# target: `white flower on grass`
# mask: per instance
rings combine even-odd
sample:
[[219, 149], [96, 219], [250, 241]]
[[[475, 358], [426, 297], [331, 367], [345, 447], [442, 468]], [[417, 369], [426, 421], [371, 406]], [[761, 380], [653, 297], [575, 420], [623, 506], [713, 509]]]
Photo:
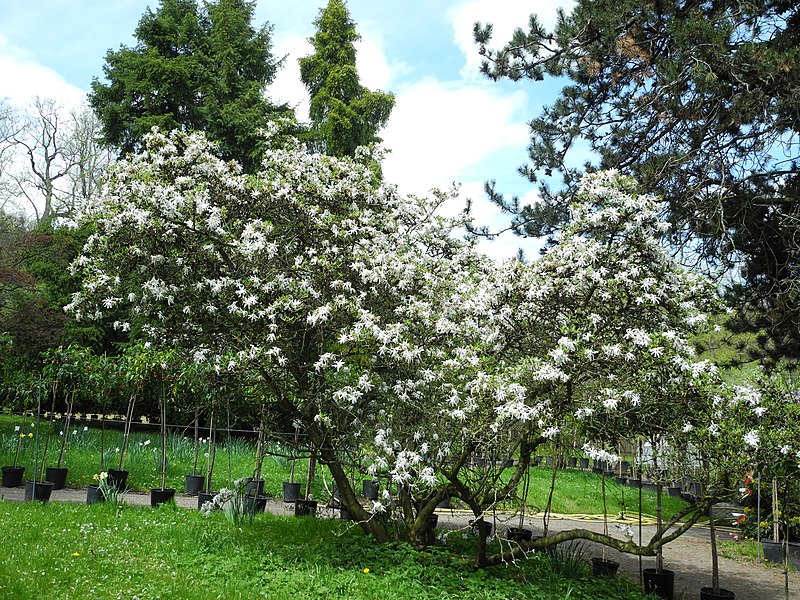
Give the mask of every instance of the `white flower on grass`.
[[384, 505], [379, 501], [375, 500], [372, 501], [372, 506], [370, 510], [373, 514], [380, 513], [384, 512], [386, 510]]
[[683, 427], [682, 430], [683, 433], [690, 433], [694, 428], [692, 424], [688, 422], [686, 422]]

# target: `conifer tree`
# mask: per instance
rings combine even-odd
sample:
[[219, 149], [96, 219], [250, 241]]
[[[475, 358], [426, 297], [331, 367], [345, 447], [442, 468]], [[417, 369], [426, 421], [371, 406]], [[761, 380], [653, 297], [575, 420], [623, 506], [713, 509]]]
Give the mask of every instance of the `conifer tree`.
[[356, 67], [356, 51], [355, 44], [360, 38], [343, 0], [330, 0], [314, 22], [318, 32], [309, 39], [314, 48], [314, 54], [299, 59], [302, 81], [310, 93], [311, 143], [324, 153], [335, 156], [352, 156], [358, 146], [380, 141], [376, 134], [387, 122], [394, 104], [394, 95], [380, 91], [372, 91], [361, 85]]
[[800, 355], [800, 201], [800, 151], [800, 4], [789, 0], [682, 0], [674, 2], [629, 0], [578, 0], [570, 13], [561, 12], [554, 30], [548, 31], [534, 14], [503, 48], [491, 49], [492, 26], [475, 25], [475, 39], [484, 58], [483, 71], [491, 79], [532, 80], [559, 78], [567, 82], [556, 101], [530, 122], [529, 164], [521, 169], [523, 175], [541, 184], [542, 203], [525, 206], [487, 186], [490, 197], [512, 214], [515, 231], [530, 235], [549, 235], [568, 218], [567, 206], [584, 170], [616, 168], [635, 177], [645, 189], [663, 196], [665, 213], [673, 225], [671, 241], [705, 264], [735, 274], [731, 297], [740, 308], [741, 325], [760, 334], [763, 350], [774, 357]]
[[245, 0], [215, 0], [198, 6], [197, 0], [161, 0], [157, 11], [146, 10], [135, 30], [137, 45], [108, 51], [104, 68], [106, 82], [94, 79], [89, 97], [91, 104], [103, 124], [104, 140], [124, 153], [140, 151], [143, 137], [154, 125], [165, 131], [174, 129], [203, 130], [218, 146], [223, 157], [238, 160], [249, 172], [258, 165], [265, 143], [260, 132], [277, 115], [290, 115], [286, 106], [274, 106], [265, 95], [266, 86], [274, 79], [279, 63], [271, 53], [271, 27], [268, 23], [255, 30], [251, 23], [256, 3]]

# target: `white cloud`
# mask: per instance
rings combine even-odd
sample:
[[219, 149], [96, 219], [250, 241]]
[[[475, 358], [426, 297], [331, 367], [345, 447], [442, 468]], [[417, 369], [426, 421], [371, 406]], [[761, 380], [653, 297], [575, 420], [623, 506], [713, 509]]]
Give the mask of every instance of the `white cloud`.
[[267, 92], [271, 100], [276, 103], [287, 103], [294, 108], [298, 119], [302, 122], [308, 121], [309, 99], [307, 90], [300, 79], [299, 58], [310, 54], [314, 49], [305, 37], [287, 37], [283, 38], [277, 37], [274, 41], [275, 45], [274, 56], [283, 57], [283, 66], [278, 72], [273, 82], [269, 87]]
[[53, 70], [39, 64], [26, 53], [10, 44], [5, 36], [0, 35], [0, 71], [3, 75], [0, 79], [0, 98], [6, 98], [13, 104], [20, 106], [28, 105], [36, 97], [54, 99], [64, 106], [79, 105], [85, 101], [85, 93], [80, 89], [66, 82], [63, 77]]
[[497, 150], [510, 146], [519, 146], [522, 152], [528, 140], [527, 129], [524, 119], [527, 96], [523, 90], [508, 94], [493, 86], [465, 86], [461, 84], [449, 84], [429, 79], [404, 87], [398, 92], [396, 104], [387, 127], [381, 133], [386, 147], [391, 150], [383, 170], [388, 180], [398, 183], [404, 193], [424, 193], [432, 187], [445, 188], [465, 175], [466, 169], [490, 157]]
[[493, 24], [493, 32], [492, 47], [502, 47], [511, 37], [516, 28], [527, 29], [530, 14], [537, 14], [540, 22], [548, 29], [552, 29], [556, 22], [557, 8], [563, 8], [568, 13], [574, 4], [574, 0], [535, 0], [531, 2], [519, 2], [519, 0], [472, 0], [448, 10], [448, 16], [452, 22], [454, 41], [464, 54], [465, 62], [460, 74], [464, 79], [471, 80], [480, 78], [479, 68], [481, 60], [473, 36], [473, 27], [476, 22]]

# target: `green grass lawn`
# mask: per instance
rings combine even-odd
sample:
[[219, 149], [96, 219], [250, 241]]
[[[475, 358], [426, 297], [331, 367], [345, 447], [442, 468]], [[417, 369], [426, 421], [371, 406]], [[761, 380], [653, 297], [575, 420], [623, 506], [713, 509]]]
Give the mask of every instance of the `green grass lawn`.
[[[603, 515], [602, 479], [594, 473], [572, 469], [558, 471], [551, 513]], [[97, 424], [74, 420], [67, 433], [70, 438], [64, 464], [69, 470], [67, 487], [82, 488], [93, 482], [93, 476], [100, 471], [100, 432]], [[128, 484], [131, 489], [142, 490], [160, 487], [160, 436], [155, 432], [132, 432], [125, 467], [129, 472]], [[231, 437], [229, 442], [218, 445], [213, 478], [213, 489], [230, 486], [233, 480], [254, 475], [255, 466], [255, 445], [253, 440]], [[192, 472], [194, 450], [192, 438], [170, 433], [167, 444], [167, 487], [184, 491], [185, 475]], [[638, 513], [638, 490], [616, 484], [613, 479], [606, 479], [606, 511], [611, 518], [623, 513], [630, 516]], [[34, 419], [0, 415], [0, 465], [12, 465], [16, 440], [15, 425], [27, 434], [34, 431]], [[530, 514], [544, 510], [548, 500], [552, 471], [543, 467], [531, 467], [526, 511]], [[262, 474], [267, 494], [278, 498], [282, 493], [282, 483], [289, 480], [291, 462], [280, 456], [267, 456], [263, 462]], [[122, 431], [108, 428], [104, 433], [105, 469], [116, 468], [118, 457], [115, 450], [122, 445]], [[44, 438], [47, 427], [52, 427], [50, 446], [47, 453], [46, 466], [55, 466], [59, 452], [61, 424], [42, 421], [40, 435]], [[327, 500], [332, 478], [325, 468], [319, 468], [311, 487], [312, 497]], [[26, 467], [26, 478], [32, 477], [35, 454], [33, 439], [25, 438], [18, 462]], [[665, 517], [673, 514], [686, 505], [682, 500], [668, 497], [665, 492], [663, 499]], [[649, 515], [656, 514], [656, 498], [654, 493], [644, 492], [642, 496], [642, 513]], [[296, 469], [295, 480], [305, 483], [307, 460], [298, 460], [295, 464]], [[205, 446], [200, 453], [198, 473], [205, 474], [205, 467]], [[508, 502], [502, 508], [513, 510], [518, 507]], [[353, 483], [357, 493], [361, 490], [360, 480]]]
[[546, 554], [540, 553], [516, 564], [478, 570], [458, 554], [462, 534], [452, 534], [453, 542], [420, 553], [401, 543], [378, 545], [355, 528], [339, 521], [259, 515], [239, 529], [218, 512], [206, 518], [197, 512], [167, 506], [157, 509], [112, 506], [0, 502], [0, 527], [5, 534], [0, 550], [0, 597], [12, 599], [47, 598], [170, 598], [210, 599], [214, 598], [327, 599], [514, 599], [589, 600], [602, 599], [631, 600], [643, 598], [636, 586], [621, 579], [592, 579], [585, 568], [578, 569], [570, 576], [556, 575]]

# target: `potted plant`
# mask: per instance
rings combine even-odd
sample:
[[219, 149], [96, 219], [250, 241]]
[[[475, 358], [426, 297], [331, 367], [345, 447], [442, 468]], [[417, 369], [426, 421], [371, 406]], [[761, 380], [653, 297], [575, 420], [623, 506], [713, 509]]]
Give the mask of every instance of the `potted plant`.
[[26, 482], [24, 501], [31, 501], [35, 500], [43, 502], [48, 502], [53, 488], [53, 483], [42, 479], [42, 473], [39, 471], [44, 469], [44, 456], [39, 462], [39, 446], [40, 434], [41, 412], [41, 399], [42, 393], [41, 384], [36, 385], [37, 402], [35, 436], [35, 453], [34, 460], [33, 479]]
[[316, 516], [317, 501], [311, 499], [311, 495], [310, 491], [312, 482], [315, 476], [316, 462], [316, 452], [312, 447], [308, 462], [307, 476], [305, 490], [303, 498], [298, 498], [295, 502], [295, 516]]
[[[607, 577], [615, 575], [619, 567], [620, 563], [606, 557], [606, 546], [602, 545], [602, 556], [591, 558], [593, 576], [598, 577]], [[608, 523], [606, 493], [606, 476], [604, 471], [600, 471], [601, 485], [601, 490], [603, 506], [603, 511], [604, 535], [608, 535]], [[603, 463], [607, 463], [609, 457], [606, 452], [602, 460]]]
[[124, 467], [127, 454], [136, 403], [151, 375], [150, 367], [150, 352], [142, 345], [138, 344], [127, 347], [121, 356], [115, 361], [111, 361], [107, 371], [112, 378], [120, 384], [120, 388], [127, 397], [126, 411], [124, 420], [122, 441], [118, 449], [117, 469], [108, 468], [108, 484], [122, 491], [126, 490], [129, 473]]
[[[663, 568], [663, 547], [659, 546], [656, 556], [656, 568], [645, 568], [642, 572], [643, 584], [645, 593], [654, 593], [660, 598], [672, 600], [674, 591], [674, 571]], [[653, 450], [652, 460], [653, 464], [653, 477], [656, 487], [656, 505], [657, 531], [661, 531], [663, 524], [663, 481], [665, 471], [660, 468], [659, 461], [659, 452], [661, 448], [666, 446], [659, 437], [655, 436], [651, 440], [651, 446]]]
[[206, 441], [207, 445], [206, 451], [204, 454], [206, 461], [206, 470], [204, 480], [204, 488], [198, 492], [198, 509], [201, 509], [204, 503], [212, 500], [215, 494], [212, 490], [212, 478], [216, 454], [214, 413], [213, 406], [210, 415], [209, 430], [208, 437]]
[[290, 445], [291, 456], [290, 457], [290, 480], [287, 482], [283, 482], [283, 491], [282, 498], [285, 503], [294, 503], [299, 499], [300, 491], [300, 484], [294, 481], [295, 471], [296, 456], [295, 454], [299, 437], [299, 428], [296, 423], [294, 434], [294, 443]]
[[198, 407], [196, 407], [194, 413], [193, 457], [192, 468], [192, 473], [185, 476], [185, 490], [187, 495], [193, 496], [198, 494], [204, 488], [205, 475], [198, 474], [197, 470], [199, 457], [199, 451], [201, 440], [199, 434], [199, 424], [200, 412]]
[[262, 408], [257, 435], [255, 462], [255, 467], [253, 472], [253, 476], [249, 478], [246, 487], [246, 493], [252, 496], [262, 496], [264, 489], [264, 482], [262, 475], [263, 462], [265, 455], [264, 451], [265, 445], [265, 433], [266, 429], [265, 425], [263, 408]]
[[17, 487], [21, 486], [25, 469], [25, 466], [18, 466], [19, 454], [23, 440], [27, 437], [33, 437], [33, 433], [26, 434], [21, 432], [21, 426], [15, 426], [15, 437], [16, 441], [13, 465], [2, 467], [2, 487]]
[[159, 385], [160, 433], [161, 444], [160, 461], [160, 488], [154, 488], [150, 490], [151, 502], [151, 507], [157, 507], [174, 499], [175, 488], [166, 488], [167, 462], [166, 446], [167, 442], [167, 417], [166, 408], [168, 396], [175, 397], [180, 379], [177, 373], [169, 372], [174, 365], [175, 357], [172, 352], [166, 352], [161, 356], [162, 360], [152, 366], [152, 373]]

